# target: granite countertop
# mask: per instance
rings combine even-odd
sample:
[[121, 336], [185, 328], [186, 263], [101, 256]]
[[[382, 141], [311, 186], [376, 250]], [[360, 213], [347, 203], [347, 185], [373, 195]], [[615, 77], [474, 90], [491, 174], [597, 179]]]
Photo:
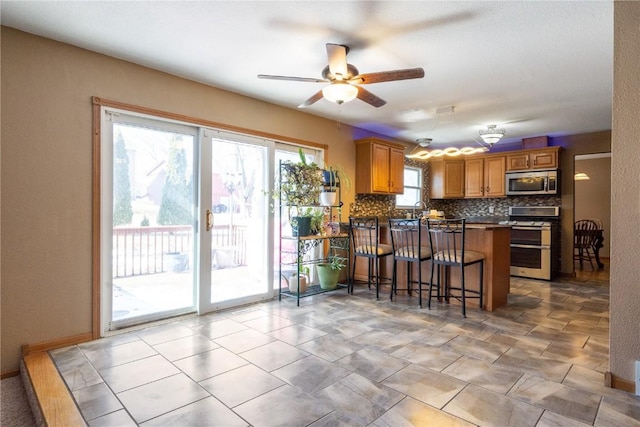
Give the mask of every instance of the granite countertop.
[[483, 229], [487, 230], [490, 229], [507, 228], [511, 228], [511, 225], [504, 224], [484, 223], [466, 223], [465, 225], [467, 229]]
[[469, 216], [465, 218], [467, 223], [480, 224], [499, 224], [500, 221], [508, 221], [510, 217], [506, 216]]
[[[499, 224], [499, 222], [509, 220], [509, 216], [470, 216], [466, 217], [466, 224], [471, 225], [471, 224], [478, 225], [492, 225], [504, 227], [511, 227], [504, 224]], [[390, 217], [386, 216], [379, 216], [378, 219], [379, 226], [388, 225], [388, 219], [405, 219], [405, 217], [403, 216]]]

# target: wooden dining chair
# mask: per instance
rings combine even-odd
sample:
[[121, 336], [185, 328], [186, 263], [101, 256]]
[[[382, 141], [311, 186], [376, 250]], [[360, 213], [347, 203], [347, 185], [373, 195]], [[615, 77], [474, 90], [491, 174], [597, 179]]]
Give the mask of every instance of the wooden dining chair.
[[593, 270], [596, 270], [593, 263], [594, 253], [594, 247], [596, 243], [597, 231], [600, 227], [597, 221], [591, 220], [579, 220], [574, 223], [574, 261], [579, 261], [580, 269], [583, 269], [583, 260], [587, 258]]

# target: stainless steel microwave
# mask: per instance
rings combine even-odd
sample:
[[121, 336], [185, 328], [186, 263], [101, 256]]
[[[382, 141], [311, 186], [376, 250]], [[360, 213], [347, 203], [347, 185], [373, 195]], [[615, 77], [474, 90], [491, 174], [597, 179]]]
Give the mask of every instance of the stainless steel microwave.
[[515, 172], [506, 172], [506, 195], [531, 195], [558, 194], [558, 170], [547, 170], [545, 171]]

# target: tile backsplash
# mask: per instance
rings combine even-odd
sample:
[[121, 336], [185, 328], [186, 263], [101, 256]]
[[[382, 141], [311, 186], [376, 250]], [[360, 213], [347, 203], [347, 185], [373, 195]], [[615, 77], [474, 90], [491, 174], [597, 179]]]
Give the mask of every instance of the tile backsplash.
[[[507, 216], [509, 206], [560, 206], [562, 199], [558, 196], [510, 196], [505, 198], [459, 199], [440, 199], [426, 200], [427, 210], [433, 209], [443, 211], [447, 217]], [[350, 216], [378, 216], [401, 217], [414, 209], [399, 209], [395, 207], [395, 195], [357, 194], [355, 201], [350, 207]], [[416, 208], [418, 212], [424, 208]], [[493, 214], [489, 211], [493, 207]]]

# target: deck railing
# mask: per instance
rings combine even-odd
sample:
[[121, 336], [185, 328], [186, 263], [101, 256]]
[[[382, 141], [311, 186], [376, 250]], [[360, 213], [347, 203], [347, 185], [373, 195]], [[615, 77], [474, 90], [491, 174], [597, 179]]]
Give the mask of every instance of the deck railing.
[[[158, 226], [154, 227], [114, 227], [113, 232], [113, 277], [125, 277], [166, 272], [173, 268], [176, 256], [184, 258], [182, 262], [185, 268], [190, 268], [189, 258], [193, 251], [193, 230], [191, 226]], [[246, 227], [241, 225], [222, 225], [213, 227], [211, 231], [212, 241], [212, 247], [221, 250], [227, 247], [232, 255], [232, 264], [237, 265], [246, 265]]]

